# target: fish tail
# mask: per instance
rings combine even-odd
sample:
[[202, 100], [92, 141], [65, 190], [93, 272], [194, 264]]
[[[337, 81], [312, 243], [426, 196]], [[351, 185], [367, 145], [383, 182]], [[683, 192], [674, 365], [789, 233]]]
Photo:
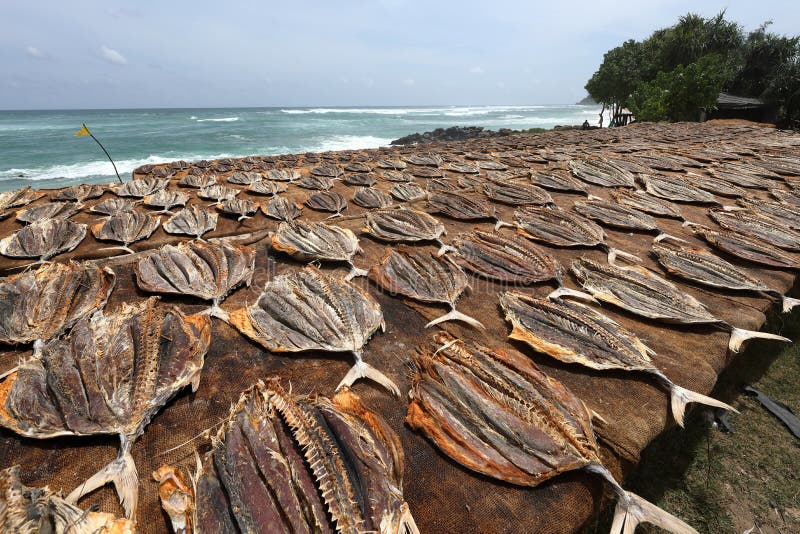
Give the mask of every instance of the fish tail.
[[607, 258], [608, 263], [613, 266], [616, 266], [616, 259], [618, 256], [627, 260], [639, 263], [642, 261], [638, 256], [625, 252], [621, 250], [609, 247], [608, 249]]
[[362, 269], [358, 268], [350, 262], [351, 269], [345, 277], [344, 280], [348, 281], [356, 277], [367, 276], [369, 271]]
[[494, 229], [496, 231], [504, 227], [515, 227], [515, 225], [514, 224], [505, 222], [501, 220], [497, 220], [495, 224]]
[[398, 387], [392, 380], [379, 370], [362, 360], [360, 354], [356, 354], [356, 361], [342, 380], [336, 389], [338, 390], [345, 386], [349, 387], [361, 378], [369, 379], [379, 384], [396, 396], [400, 397], [400, 391]]
[[618, 499], [611, 528], [609, 534], [634, 534], [637, 526], [641, 523], [649, 523], [660, 527], [675, 534], [699, 534], [696, 530], [681, 520], [635, 494], [624, 490], [605, 467], [597, 463], [592, 462], [584, 467], [586, 471], [598, 475], [608, 482]]
[[782, 305], [782, 309], [783, 313], [787, 313], [792, 310], [795, 306], [800, 305], [800, 299], [793, 298], [785, 296], [781, 296]]
[[215, 299], [212, 306], [203, 312], [203, 314], [207, 314], [212, 317], [215, 317], [227, 323], [231, 322], [230, 321], [230, 317], [228, 313], [223, 309], [219, 305], [219, 300]]
[[686, 240], [670, 234], [664, 232], [660, 232], [654, 239], [653, 242], [660, 242], [667, 239], [684, 243], [689, 243]]
[[401, 507], [398, 534], [420, 534], [420, 530], [416, 524], [407, 503], [403, 503]]
[[577, 290], [562, 286], [547, 295], [547, 298], [554, 300], [563, 297], [571, 297], [582, 300], [599, 304], [599, 302], [591, 295], [587, 293]]
[[679, 426], [684, 427], [684, 415], [687, 403], [693, 402], [725, 409], [736, 413], [740, 413], [735, 408], [723, 402], [690, 390], [686, 389], [672, 383], [670, 387], [672, 415]]
[[426, 324], [425, 328], [431, 327], [440, 323], [453, 320], [461, 321], [480, 329], [485, 330], [484, 325], [477, 320], [452, 308], [450, 312], [435, 319]]
[[649, 523], [655, 525], [675, 534], [699, 534], [696, 530], [680, 519], [633, 493], [622, 490], [616, 506], [612, 525], [609, 534], [634, 534], [637, 526], [641, 523]]
[[755, 338], [769, 339], [792, 343], [792, 340], [782, 336], [764, 332], [741, 329], [734, 327], [732, 327], [731, 333], [728, 346], [731, 351], [735, 353], [738, 353], [742, 346], [747, 340]]
[[88, 479], [69, 494], [66, 499], [70, 504], [76, 504], [80, 498], [110, 482], [114, 484], [118, 496], [128, 519], [135, 517], [138, 501], [138, 473], [133, 459], [127, 446], [123, 446], [118, 457]]
[[457, 249], [440, 241], [439, 240], [440, 247], [438, 251], [437, 252], [437, 256], [440, 257], [449, 252], [457, 253]]

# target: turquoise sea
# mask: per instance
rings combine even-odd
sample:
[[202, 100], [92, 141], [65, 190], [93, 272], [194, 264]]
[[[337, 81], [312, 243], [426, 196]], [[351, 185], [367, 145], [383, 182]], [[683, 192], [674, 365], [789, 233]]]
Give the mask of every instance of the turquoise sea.
[[489, 129], [511, 128], [520, 129], [580, 124], [586, 119], [594, 123], [598, 117], [598, 107], [577, 105], [557, 106], [485, 106], [302, 108], [157, 109], [118, 110], [0, 111], [0, 191], [14, 189], [29, 184], [38, 188], [51, 188], [83, 183], [104, 183], [114, 179], [113, 168], [90, 137], [73, 137], [84, 122], [107, 148], [124, 178], [135, 168], [146, 163], [156, 163], [182, 159], [187, 160], [380, 147], [403, 135], [452, 126], [482, 126]]

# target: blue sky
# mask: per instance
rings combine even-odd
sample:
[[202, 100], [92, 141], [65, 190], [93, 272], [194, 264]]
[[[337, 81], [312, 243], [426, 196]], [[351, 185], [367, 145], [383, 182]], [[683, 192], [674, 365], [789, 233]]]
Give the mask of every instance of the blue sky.
[[80, 108], [472, 104], [570, 104], [586, 95], [583, 86], [598, 66], [604, 52], [629, 38], [643, 39], [655, 29], [673, 24], [680, 15], [693, 11], [709, 16], [727, 8], [728, 17], [751, 30], [766, 20], [773, 20], [772, 31], [789, 35], [800, 32], [800, 0], [675, 1], [671, 0], [555, 1], [420, 1], [390, 0], [273, 2], [269, 1], [101, 0], [6, 0], [0, 3], [0, 109], [47, 109]]

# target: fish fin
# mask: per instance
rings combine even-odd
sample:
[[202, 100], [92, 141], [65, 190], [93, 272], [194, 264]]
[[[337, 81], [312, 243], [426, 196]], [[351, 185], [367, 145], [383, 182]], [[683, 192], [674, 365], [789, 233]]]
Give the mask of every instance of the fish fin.
[[439, 250], [437, 252], [437, 256], [440, 257], [449, 252], [457, 253], [457, 249], [449, 245], [447, 245], [441, 242], [439, 242], [440, 246]]
[[110, 482], [114, 484], [118, 496], [128, 519], [135, 517], [138, 501], [138, 475], [135, 464], [130, 452], [126, 450], [114, 460], [92, 476], [70, 493], [65, 500], [72, 504], [76, 504], [80, 498]]
[[496, 224], [495, 222], [494, 230], [497, 231], [502, 228], [505, 227], [512, 227], [512, 228], [516, 227], [514, 224], [505, 222], [500, 220], [497, 220]]
[[426, 324], [425, 328], [433, 326], [446, 321], [456, 320], [464, 322], [480, 329], [485, 330], [484, 325], [475, 319], [454, 309], [448, 313], [433, 320]]
[[613, 266], [617, 266], [616, 259], [618, 256], [632, 262], [641, 263], [642, 260], [637, 256], [614, 248], [609, 248], [607, 258], [608, 263]]
[[600, 303], [591, 295], [587, 293], [562, 286], [547, 295], [547, 298], [553, 300], [565, 297], [570, 297], [598, 304]]
[[359, 379], [364, 378], [372, 380], [391, 392], [394, 396], [400, 397], [400, 391], [398, 387], [390, 378], [374, 367], [365, 362], [357, 354], [355, 364], [353, 365], [337, 387], [337, 391], [345, 386], [349, 387]]
[[121, 250], [131, 254], [135, 253], [134, 252], [134, 251], [128, 247], [123, 245], [124, 246], [117, 246], [105, 247], [97, 249], [98, 251], [115, 250]]
[[325, 218], [325, 220], [328, 220], [334, 218], [342, 217], [342, 214], [339, 212], [337, 212]]
[[742, 346], [747, 340], [755, 338], [770, 339], [791, 343], [792, 343], [792, 340], [782, 336], [764, 332], [741, 329], [734, 327], [732, 327], [731, 333], [728, 345], [729, 349], [734, 353], [738, 353]]
[[407, 503], [403, 503], [400, 510], [400, 516], [398, 534], [420, 534], [420, 530], [416, 524]]
[[587, 200], [597, 201], [601, 201], [604, 200], [603, 198], [595, 195], [590, 194], [588, 195], [587, 196]]
[[615, 509], [613, 521], [610, 534], [633, 534], [640, 523], [649, 523], [660, 527], [675, 534], [699, 534], [696, 530], [678, 518], [633, 493], [625, 491], [620, 497]]
[[665, 233], [666, 232], [661, 232], [655, 237], [653, 241], [656, 242], [660, 242], [666, 239], [671, 239], [671, 240], [680, 242], [684, 243], [688, 243], [688, 241], [673, 235]]
[[16, 366], [0, 374], [0, 381], [4, 380], [5, 378], [19, 370], [19, 365]]
[[344, 279], [348, 281], [356, 277], [367, 276], [368, 272], [367, 270], [361, 269], [356, 267], [351, 263], [351, 269]]
[[795, 306], [800, 305], [800, 299], [793, 298], [785, 296], [781, 296], [782, 305], [782, 309], [783, 313], [787, 313], [792, 310]]
[[722, 205], [721, 208], [722, 210], [727, 212], [738, 211], [743, 211], [747, 209], [739, 206], [727, 205]]
[[723, 402], [690, 390], [686, 389], [672, 383], [670, 388], [672, 415], [679, 426], [684, 427], [684, 416], [686, 405], [691, 402], [725, 409], [736, 413], [740, 413], [735, 408]]

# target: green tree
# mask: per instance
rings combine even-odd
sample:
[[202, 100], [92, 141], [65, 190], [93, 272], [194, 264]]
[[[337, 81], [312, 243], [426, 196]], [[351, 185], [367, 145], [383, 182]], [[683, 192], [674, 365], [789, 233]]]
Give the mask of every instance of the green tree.
[[603, 109], [610, 108], [614, 116], [622, 107], [627, 107], [630, 97], [640, 82], [639, 69], [643, 62], [641, 44], [633, 40], [628, 40], [622, 45], [607, 52], [604, 56], [604, 61], [588, 82], [585, 87], [590, 96], [597, 102], [603, 104]]

